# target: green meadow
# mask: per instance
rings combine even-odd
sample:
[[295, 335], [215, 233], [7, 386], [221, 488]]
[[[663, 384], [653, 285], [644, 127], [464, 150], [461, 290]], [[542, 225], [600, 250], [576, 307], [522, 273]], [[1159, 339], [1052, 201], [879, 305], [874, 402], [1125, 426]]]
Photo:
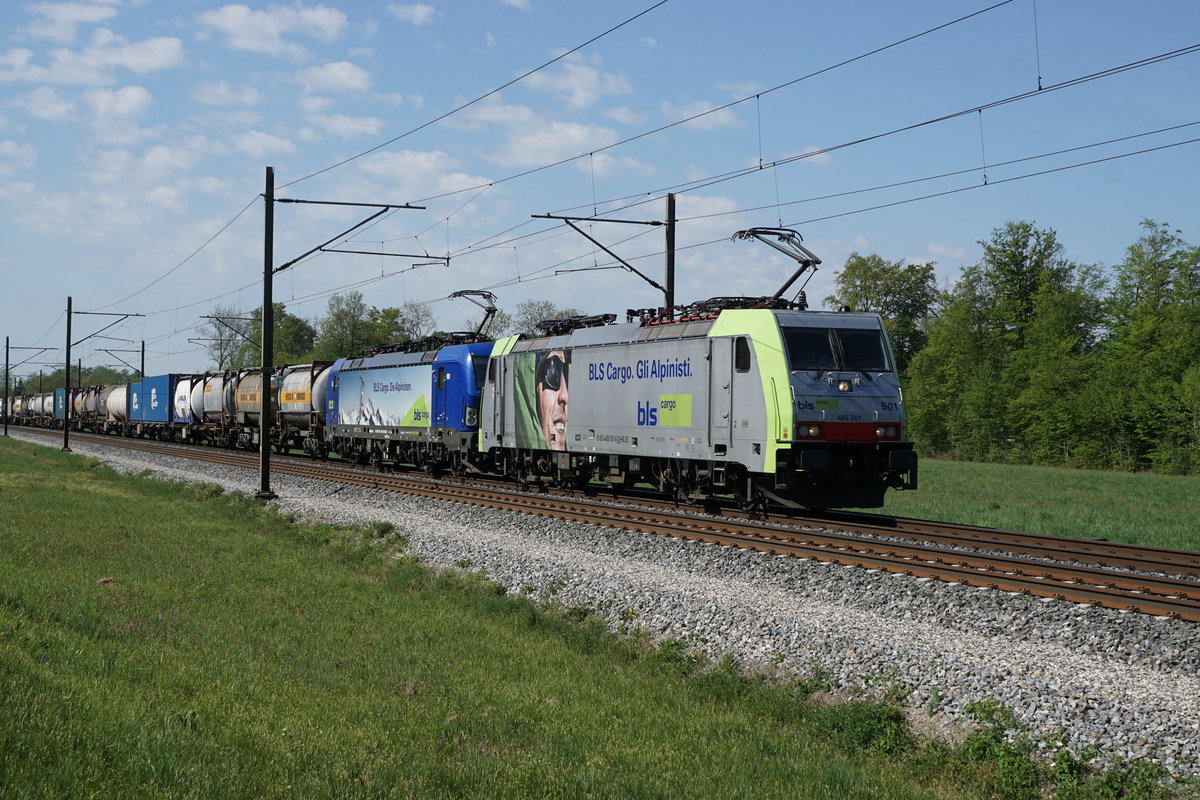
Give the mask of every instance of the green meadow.
[[[1130, 764], [1101, 775], [1090, 774], [1082, 757], [1035, 763], [1032, 746], [1001, 708], [980, 705], [976, 731], [954, 747], [915, 737], [893, 697], [855, 698], [835, 705], [813, 701], [832, 688], [819, 673], [786, 681], [742, 674], [729, 659], [703, 664], [677, 643], [613, 637], [583, 608], [540, 608], [475, 575], [435, 572], [404, 555], [405, 541], [385, 524], [346, 529], [292, 519], [247, 497], [118, 474], [94, 461], [12, 440], [0, 443], [0, 798], [317, 798], [328, 797], [477, 798], [1098, 798], [1174, 796], [1158, 785], [1166, 776], [1149, 764]], [[1169, 790], [1194, 797], [1191, 785]]]
[[951, 461], [926, 458], [921, 461], [920, 489], [914, 492], [888, 491], [885, 507], [872, 512], [1066, 536], [1100, 538], [1173, 549], [1200, 550], [1200, 477]]

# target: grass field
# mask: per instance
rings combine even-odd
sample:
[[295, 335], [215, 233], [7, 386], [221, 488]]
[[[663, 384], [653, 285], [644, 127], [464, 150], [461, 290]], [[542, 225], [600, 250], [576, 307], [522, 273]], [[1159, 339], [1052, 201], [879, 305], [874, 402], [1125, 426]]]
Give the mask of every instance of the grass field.
[[916, 743], [896, 706], [866, 699], [831, 707], [810, 702], [817, 678], [776, 685], [739, 674], [731, 664], [699, 665], [678, 646], [612, 639], [582, 610], [540, 609], [470, 575], [436, 574], [397, 554], [404, 545], [388, 528], [349, 530], [291, 521], [245, 497], [221, 495], [214, 487], [175, 485], [118, 475], [94, 462], [8, 439], [0, 444], [0, 797], [288, 797], [835, 798], [1040, 797], [1051, 787], [1063, 798], [1155, 797], [1158, 772], [1144, 764], [1086, 780], [1081, 763], [1068, 758], [1050, 768], [1030, 761], [1027, 746], [1003, 740], [1002, 725], [987, 724], [958, 748]]
[[1174, 549], [1200, 550], [1200, 478], [965, 462], [922, 459], [919, 490], [915, 492], [889, 492], [883, 513], [1067, 536], [1086, 536]]

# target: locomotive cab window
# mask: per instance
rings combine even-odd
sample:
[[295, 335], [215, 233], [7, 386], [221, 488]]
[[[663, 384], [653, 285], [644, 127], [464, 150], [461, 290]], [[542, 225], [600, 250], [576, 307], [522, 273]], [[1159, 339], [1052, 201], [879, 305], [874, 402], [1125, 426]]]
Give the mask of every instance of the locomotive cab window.
[[749, 344], [745, 337], [738, 337], [735, 341], [735, 372], [742, 373], [750, 372], [751, 360]]
[[437, 371], [437, 390], [444, 390], [447, 376], [446, 373], [445, 368], [439, 367]]
[[828, 370], [837, 368], [833, 347], [828, 329], [812, 328], [783, 328], [790, 371]]
[[785, 328], [783, 330], [790, 371], [810, 371], [841, 370], [867, 372], [887, 372], [891, 370], [882, 331], [865, 329]]
[[488, 362], [483, 355], [473, 354], [471, 357], [475, 380], [477, 389], [482, 388], [486, 379], [488, 370]]
[[851, 330], [843, 329], [836, 332], [843, 358], [844, 368], [848, 370], [882, 372], [890, 370], [885, 347], [879, 331], [867, 330]]

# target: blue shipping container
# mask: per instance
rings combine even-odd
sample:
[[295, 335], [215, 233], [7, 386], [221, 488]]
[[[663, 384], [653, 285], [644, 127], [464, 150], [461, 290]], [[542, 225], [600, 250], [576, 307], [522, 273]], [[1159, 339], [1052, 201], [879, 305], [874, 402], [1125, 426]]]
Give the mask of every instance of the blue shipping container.
[[172, 378], [177, 376], [164, 375], [147, 377], [130, 387], [130, 417], [131, 421], [162, 423], [171, 421], [172, 391]]
[[141, 421], [140, 401], [141, 395], [141, 382], [136, 382], [128, 384], [127, 395], [127, 418], [129, 422]]

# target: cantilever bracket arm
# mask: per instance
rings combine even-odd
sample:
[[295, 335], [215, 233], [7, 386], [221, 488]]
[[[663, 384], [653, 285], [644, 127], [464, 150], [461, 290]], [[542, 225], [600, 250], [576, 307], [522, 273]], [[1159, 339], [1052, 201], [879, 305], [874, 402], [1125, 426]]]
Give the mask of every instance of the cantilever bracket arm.
[[[213, 320], [224, 326], [239, 336], [248, 343], [258, 346], [260, 345], [251, 340], [245, 333], [230, 325], [223, 318], [209, 315], [205, 315], [200, 318]], [[253, 318], [228, 318], [241, 321], [256, 322], [261, 322], [261, 320], [256, 320]]]
[[440, 263], [448, 267], [450, 259], [450, 256], [434, 256], [427, 253], [421, 254], [415, 254], [393, 253], [377, 251], [351, 250], [347, 249], [331, 248], [322, 246], [320, 250], [324, 252], [335, 253], [354, 254], [421, 259], [432, 259], [432, 261], [413, 266], [419, 266]]
[[[665, 291], [664, 287], [634, 267], [602, 243], [577, 226], [571, 218], [557, 217], [546, 215], [530, 215], [537, 218], [560, 219], [598, 247], [611, 257], [617, 260], [626, 270], [635, 274], [660, 291]], [[639, 224], [654, 225], [661, 225], [661, 222], [644, 222]], [[595, 220], [599, 221], [624, 222], [630, 221], [606, 220]]]
[[[117, 351], [100, 348], [101, 351], [107, 353], [115, 358], [127, 367], [133, 372], [140, 374], [140, 370], [127, 362], [122, 358], [116, 354]], [[120, 351], [123, 352], [136, 352], [134, 351]]]
[[144, 314], [132, 313], [104, 312], [72, 311], [76, 315], [93, 315], [116, 316], [121, 318], [115, 320], [94, 333], [79, 340], [71, 344], [72, 348], [90, 339], [98, 336], [104, 331], [109, 329], [131, 317], [144, 317]]
[[273, 269], [271, 274], [276, 274], [289, 268], [310, 255], [321, 250], [338, 239], [342, 238], [386, 213], [393, 206], [385, 206], [380, 210], [358, 223], [317, 246], [307, 251], [301, 255]]

